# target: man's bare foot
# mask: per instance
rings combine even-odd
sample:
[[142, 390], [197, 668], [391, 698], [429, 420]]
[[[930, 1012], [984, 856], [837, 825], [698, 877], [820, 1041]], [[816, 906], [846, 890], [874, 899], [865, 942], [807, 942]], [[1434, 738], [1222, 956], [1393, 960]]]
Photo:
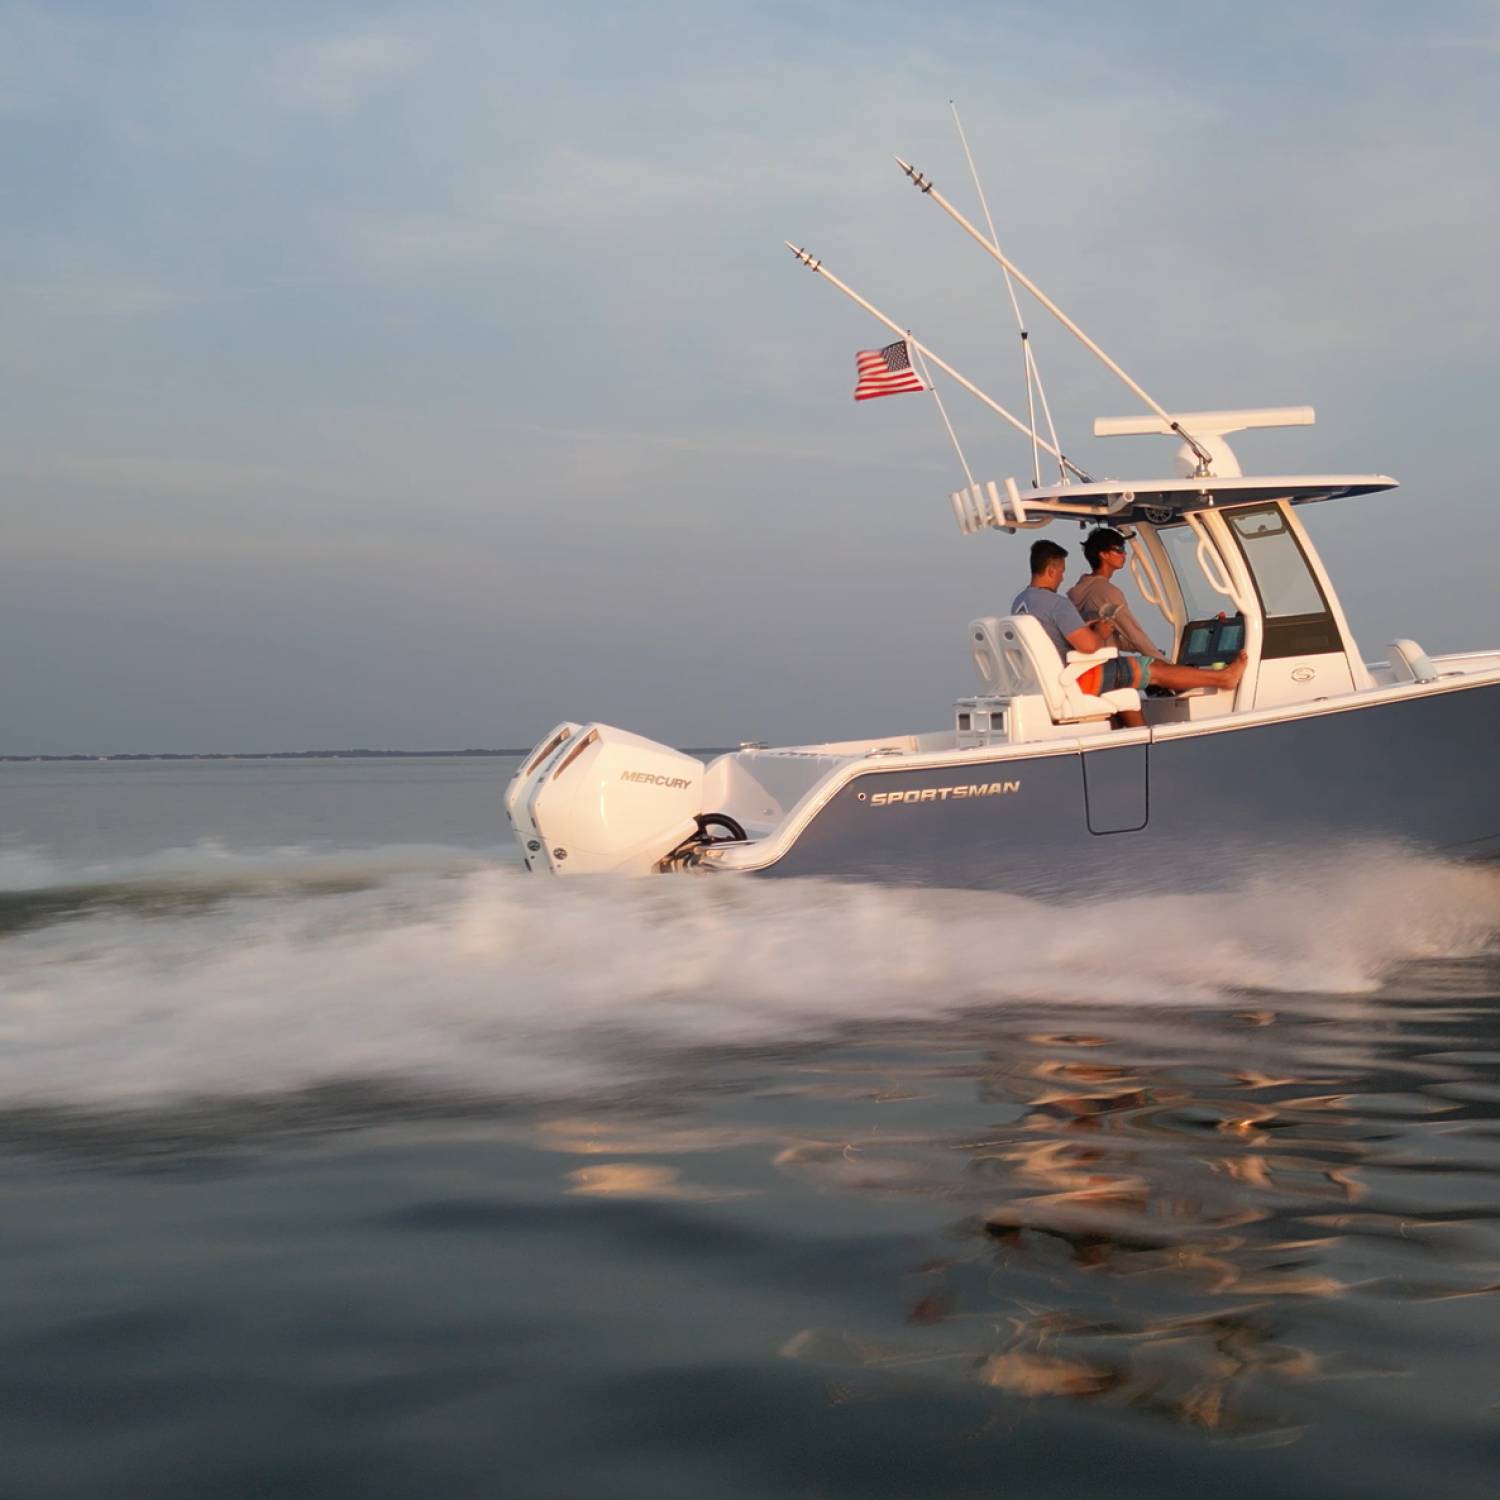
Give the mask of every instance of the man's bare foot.
[[1245, 673], [1248, 663], [1248, 657], [1246, 651], [1241, 651], [1234, 661], [1222, 669], [1220, 675], [1222, 688], [1231, 690], [1237, 686]]

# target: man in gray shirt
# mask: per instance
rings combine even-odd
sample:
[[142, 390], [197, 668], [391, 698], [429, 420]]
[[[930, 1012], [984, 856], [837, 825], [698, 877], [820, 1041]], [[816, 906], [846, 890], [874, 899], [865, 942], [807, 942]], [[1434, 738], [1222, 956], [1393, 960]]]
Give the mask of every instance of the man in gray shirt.
[[1083, 544], [1084, 554], [1093, 571], [1074, 584], [1065, 595], [1087, 622], [1107, 617], [1115, 622], [1116, 629], [1114, 638], [1122, 648], [1156, 661], [1167, 661], [1166, 655], [1156, 647], [1134, 615], [1124, 594], [1112, 581], [1114, 574], [1126, 565], [1126, 537], [1114, 528], [1100, 527], [1090, 533]]
[[[1038, 540], [1030, 548], [1031, 582], [1015, 598], [1011, 607], [1011, 614], [1026, 614], [1038, 619], [1057, 648], [1060, 658], [1065, 661], [1070, 650], [1094, 652], [1109, 644], [1112, 630], [1107, 621], [1099, 621], [1097, 630], [1087, 625], [1076, 606], [1059, 592], [1067, 557], [1066, 549], [1050, 541]], [[1081, 643], [1076, 639], [1081, 633], [1088, 643]]]

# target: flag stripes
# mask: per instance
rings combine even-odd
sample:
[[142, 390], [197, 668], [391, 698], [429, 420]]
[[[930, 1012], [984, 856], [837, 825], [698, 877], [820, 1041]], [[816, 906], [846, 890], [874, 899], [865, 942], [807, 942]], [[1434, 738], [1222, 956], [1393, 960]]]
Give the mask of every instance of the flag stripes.
[[857, 381], [853, 400], [861, 401], [899, 393], [924, 391], [927, 387], [912, 367], [905, 339], [873, 351], [864, 350], [856, 352]]

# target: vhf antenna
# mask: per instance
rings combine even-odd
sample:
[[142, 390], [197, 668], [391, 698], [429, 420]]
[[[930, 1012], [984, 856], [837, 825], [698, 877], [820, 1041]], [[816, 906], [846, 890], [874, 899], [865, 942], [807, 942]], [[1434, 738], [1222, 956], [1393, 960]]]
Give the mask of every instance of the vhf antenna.
[[[1036, 440], [1037, 432], [1036, 402], [1039, 397], [1054, 450], [1059, 447], [1056, 431], [1033, 351], [1028, 330], [1014, 287], [1009, 269], [1002, 263], [1001, 268], [1020, 339], [1027, 398], [1029, 423], [1033, 438], [1033, 485], [1040, 488], [1040, 447]], [[991, 242], [998, 245], [998, 236], [977, 169], [955, 101], [950, 99], [950, 107], [978, 198], [986, 220]], [[1062, 483], [1068, 484], [1067, 470], [1059, 465], [1059, 476]]]

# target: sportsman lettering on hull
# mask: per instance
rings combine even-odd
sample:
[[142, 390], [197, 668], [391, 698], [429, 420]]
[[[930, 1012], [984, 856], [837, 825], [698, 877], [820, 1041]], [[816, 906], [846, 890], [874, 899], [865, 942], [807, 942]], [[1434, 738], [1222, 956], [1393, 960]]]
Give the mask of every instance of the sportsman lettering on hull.
[[633, 771], [622, 771], [620, 780], [629, 782], [659, 786], [674, 789], [686, 789], [691, 783], [686, 777], [669, 777], [661, 774]]
[[869, 794], [869, 804], [873, 807], [881, 807], [1008, 795], [1019, 791], [1022, 783], [1018, 780], [877, 793]]

